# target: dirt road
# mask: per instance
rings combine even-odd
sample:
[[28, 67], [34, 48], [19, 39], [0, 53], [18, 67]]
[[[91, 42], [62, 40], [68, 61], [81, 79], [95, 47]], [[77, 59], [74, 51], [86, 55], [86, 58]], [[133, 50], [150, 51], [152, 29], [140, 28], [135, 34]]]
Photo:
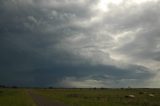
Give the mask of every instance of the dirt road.
[[28, 93], [32, 98], [35, 102], [37, 106], [68, 106], [62, 103], [57, 102], [49, 100], [46, 98], [42, 96], [35, 93], [34, 92], [33, 90], [26, 91], [28, 92]]

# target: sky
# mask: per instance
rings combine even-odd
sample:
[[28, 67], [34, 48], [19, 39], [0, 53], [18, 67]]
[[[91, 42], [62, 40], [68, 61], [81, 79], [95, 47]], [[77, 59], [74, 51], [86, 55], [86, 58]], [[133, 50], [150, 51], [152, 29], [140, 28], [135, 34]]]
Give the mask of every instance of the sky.
[[35, 87], [70, 87], [74, 88], [82, 87], [80, 88], [95, 87], [99, 88], [102, 87], [110, 88], [133, 87], [138, 87], [160, 88], [160, 7], [160, 0], [0, 0], [0, 84]]

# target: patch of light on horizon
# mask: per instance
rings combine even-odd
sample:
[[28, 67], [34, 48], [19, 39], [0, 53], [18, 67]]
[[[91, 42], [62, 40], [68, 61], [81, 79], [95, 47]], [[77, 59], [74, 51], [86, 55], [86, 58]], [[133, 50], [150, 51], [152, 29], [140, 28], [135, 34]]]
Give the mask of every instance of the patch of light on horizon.
[[159, 0], [131, 0], [131, 2], [138, 4], [144, 3], [147, 2], [155, 2]]
[[98, 4], [97, 8], [102, 11], [105, 12], [109, 10], [109, 7], [108, 9], [109, 4], [119, 5], [120, 4], [124, 1], [122, 0], [100, 0]]
[[103, 12], [105, 12], [109, 11], [109, 6], [110, 4], [117, 5], [117, 6], [123, 3], [126, 4], [130, 5], [135, 4], [139, 5], [146, 2], [156, 2], [160, 0], [99, 0], [99, 2], [97, 6], [97, 9]]

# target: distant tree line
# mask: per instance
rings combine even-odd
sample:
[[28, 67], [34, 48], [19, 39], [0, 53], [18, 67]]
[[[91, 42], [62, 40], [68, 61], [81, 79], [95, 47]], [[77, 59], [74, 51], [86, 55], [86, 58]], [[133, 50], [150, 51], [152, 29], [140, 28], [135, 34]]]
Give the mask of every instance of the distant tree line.
[[16, 86], [12, 86], [0, 85], [0, 88], [19, 88]]

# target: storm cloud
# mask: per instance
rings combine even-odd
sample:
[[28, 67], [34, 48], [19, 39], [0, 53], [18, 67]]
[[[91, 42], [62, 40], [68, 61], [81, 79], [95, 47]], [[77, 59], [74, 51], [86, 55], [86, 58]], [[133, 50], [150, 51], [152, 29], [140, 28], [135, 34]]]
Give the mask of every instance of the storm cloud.
[[8, 85], [29, 86], [37, 86], [44, 87], [48, 86], [61, 87], [125, 87], [129, 86], [134, 87], [160, 87], [159, 81], [160, 73], [160, 14], [158, 10], [160, 9], [160, 0], [119, 0], [115, 1], [111, 0], [106, 1], [104, 0], [39, 0], [1, 0], [0, 3], [0, 76], [0, 84]]

